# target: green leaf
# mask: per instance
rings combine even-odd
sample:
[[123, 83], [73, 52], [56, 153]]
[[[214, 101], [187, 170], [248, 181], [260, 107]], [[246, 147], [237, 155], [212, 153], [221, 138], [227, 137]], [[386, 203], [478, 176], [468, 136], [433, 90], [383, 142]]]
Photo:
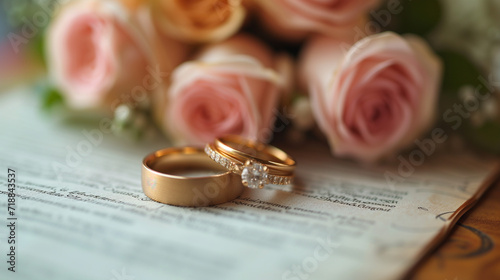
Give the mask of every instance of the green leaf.
[[478, 127], [474, 127], [467, 123], [464, 127], [464, 135], [466, 140], [471, 144], [480, 149], [491, 153], [500, 154], [500, 123], [493, 121], [486, 121], [482, 126]]
[[49, 110], [64, 103], [64, 100], [62, 94], [56, 89], [52, 87], [47, 87], [42, 94], [42, 108], [45, 110]]
[[[381, 25], [386, 31], [393, 31], [401, 34], [408, 33], [418, 34], [422, 36], [426, 35], [435, 28], [441, 19], [442, 13], [442, 7], [438, 0], [406, 0], [398, 1], [390, 0], [385, 2], [377, 11], [371, 13], [373, 20]], [[386, 19], [390, 19], [388, 23]]]
[[41, 33], [34, 37], [30, 40], [30, 50], [33, 55], [34, 58], [41, 62], [44, 67], [46, 65], [45, 52], [45, 32], [39, 32]]
[[465, 56], [455, 52], [451, 51], [442, 51], [437, 53], [441, 57], [444, 67], [444, 73], [442, 83], [442, 90], [446, 92], [457, 92], [462, 86], [467, 85], [475, 85], [479, 83], [478, 79], [482, 74], [478, 68]]
[[[442, 60], [444, 65], [444, 71], [442, 83], [442, 88], [440, 98], [440, 106], [441, 116], [448, 110], [454, 110], [455, 106], [462, 106], [466, 110], [464, 107], [464, 101], [459, 95], [461, 87], [469, 86], [473, 89], [479, 89], [482, 95], [489, 91], [488, 87], [479, 79], [484, 76], [479, 69], [465, 56], [455, 52], [449, 51], [443, 51], [438, 53]], [[463, 123], [457, 131], [468, 143], [476, 148], [493, 153], [500, 153], [500, 122], [497, 120], [487, 120], [481, 125], [474, 125], [471, 117], [461, 117]], [[486, 100], [485, 102], [494, 102], [497, 100]], [[475, 112], [467, 112], [468, 115]], [[454, 115], [459, 116], [459, 114]]]
[[441, 93], [439, 103], [440, 111], [444, 112], [452, 107], [456, 103], [461, 104], [462, 102], [459, 97], [459, 90], [464, 86], [469, 85], [473, 87], [477, 86], [481, 82], [477, 79], [483, 75], [478, 68], [467, 58], [463, 55], [452, 51], [442, 51], [438, 53], [443, 63], [444, 69], [442, 80]]

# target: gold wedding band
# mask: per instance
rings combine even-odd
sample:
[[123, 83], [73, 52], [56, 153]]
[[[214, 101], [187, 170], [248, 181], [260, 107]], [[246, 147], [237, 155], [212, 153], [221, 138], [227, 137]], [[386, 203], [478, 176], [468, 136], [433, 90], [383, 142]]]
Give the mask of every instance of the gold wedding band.
[[162, 203], [180, 206], [206, 206], [224, 203], [232, 200], [238, 197], [244, 189], [239, 176], [223, 168], [211, 160], [200, 148], [185, 147], [183, 148], [170, 148], [157, 151], [145, 157], [143, 161], [142, 172], [142, 187], [144, 192], [149, 198]]
[[216, 139], [213, 144], [207, 144], [205, 147], [205, 153], [215, 162], [236, 174], [241, 175], [242, 184], [251, 188], [263, 188], [266, 184], [289, 185], [293, 183], [294, 172], [296, 164], [295, 160], [283, 151], [273, 146], [250, 140], [237, 136], [227, 136]]

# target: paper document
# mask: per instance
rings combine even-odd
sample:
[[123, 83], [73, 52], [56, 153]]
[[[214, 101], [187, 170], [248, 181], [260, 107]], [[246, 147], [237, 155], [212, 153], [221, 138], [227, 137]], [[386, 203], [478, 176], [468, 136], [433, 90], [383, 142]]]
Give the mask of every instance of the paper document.
[[[177, 280], [204, 279], [242, 280], [249, 279], [269, 280], [276, 279], [397, 279], [403, 276], [433, 244], [440, 241], [465, 208], [483, 192], [496, 173], [497, 162], [467, 155], [441, 154], [430, 155], [421, 166], [390, 166], [364, 167], [352, 162], [333, 159], [325, 144], [304, 145], [287, 151], [298, 161], [297, 184], [289, 187], [273, 186], [260, 190], [246, 190], [241, 197], [231, 202], [213, 207], [187, 208], [170, 206], [151, 201], [142, 193], [140, 176], [142, 159], [147, 153], [164, 147], [165, 141], [134, 144], [116, 138], [98, 127], [64, 123], [40, 111], [34, 97], [25, 90], [0, 94], [0, 253], [0, 279], [90, 280], [173, 279]], [[15, 177], [15, 202], [12, 215], [9, 209], [9, 178]], [[12, 245], [14, 245], [14, 262], [9, 263]], [[13, 232], [15, 244], [8, 243]], [[388, 178], [397, 178], [388, 183]]]

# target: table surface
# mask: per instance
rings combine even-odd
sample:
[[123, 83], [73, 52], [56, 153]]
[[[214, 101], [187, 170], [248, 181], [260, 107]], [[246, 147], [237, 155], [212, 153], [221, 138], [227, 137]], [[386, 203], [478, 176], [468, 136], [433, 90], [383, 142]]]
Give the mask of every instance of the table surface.
[[408, 279], [415, 280], [426, 280], [430, 279], [453, 280], [482, 279], [480, 280], [500, 279], [500, 181], [498, 181], [486, 192], [474, 208], [473, 208], [462, 217], [446, 240], [419, 263], [409, 275]]

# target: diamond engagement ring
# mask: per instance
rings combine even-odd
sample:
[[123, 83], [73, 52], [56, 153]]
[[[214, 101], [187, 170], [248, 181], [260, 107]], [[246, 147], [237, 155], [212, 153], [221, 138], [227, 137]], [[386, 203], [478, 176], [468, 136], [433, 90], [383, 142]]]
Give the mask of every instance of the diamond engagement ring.
[[263, 188], [266, 184], [285, 185], [289, 185], [293, 183], [294, 172], [296, 163], [290, 156], [278, 148], [258, 142], [245, 139], [238, 136], [229, 136], [216, 139], [213, 144], [207, 144], [205, 148], [205, 153], [213, 160], [234, 173], [241, 175], [242, 184], [250, 188]]

